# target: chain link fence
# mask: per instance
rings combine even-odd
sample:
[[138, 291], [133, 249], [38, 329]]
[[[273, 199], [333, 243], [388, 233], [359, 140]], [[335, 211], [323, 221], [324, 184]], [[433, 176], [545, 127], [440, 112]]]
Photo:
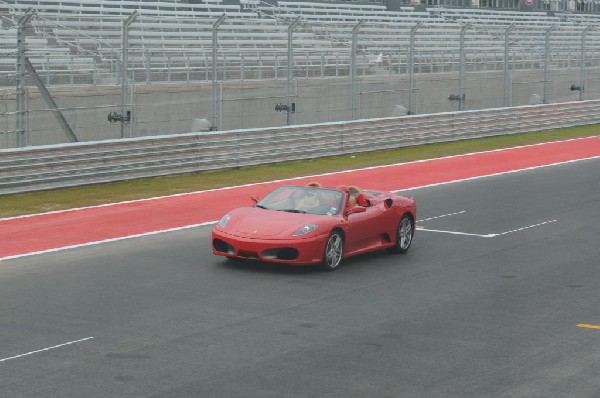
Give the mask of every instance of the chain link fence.
[[227, 130], [328, 122], [477, 109], [600, 98], [600, 33], [584, 25], [543, 19], [537, 24], [481, 24], [432, 18], [424, 22], [388, 23], [325, 22], [302, 20], [291, 30], [292, 21], [273, 17], [226, 18], [216, 27], [217, 18], [171, 18], [136, 15], [126, 29], [123, 17], [104, 17], [33, 15], [26, 23], [19, 24], [24, 14], [0, 13], [0, 70], [0, 148], [7, 148], [193, 132], [204, 130]]

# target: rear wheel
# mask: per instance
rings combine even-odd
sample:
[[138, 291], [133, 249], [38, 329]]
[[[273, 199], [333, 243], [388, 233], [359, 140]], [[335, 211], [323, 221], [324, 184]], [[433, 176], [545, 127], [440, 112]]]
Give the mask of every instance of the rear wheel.
[[342, 234], [338, 231], [333, 231], [330, 235], [326, 243], [325, 247], [323, 260], [321, 264], [321, 268], [327, 271], [332, 271], [336, 269], [341, 262], [342, 257], [343, 253], [343, 248], [344, 244]]
[[394, 253], [406, 253], [410, 247], [413, 239], [414, 227], [414, 223], [412, 218], [409, 214], [405, 214], [401, 219], [398, 225], [396, 237], [396, 243], [394, 247], [390, 248], [390, 251]]

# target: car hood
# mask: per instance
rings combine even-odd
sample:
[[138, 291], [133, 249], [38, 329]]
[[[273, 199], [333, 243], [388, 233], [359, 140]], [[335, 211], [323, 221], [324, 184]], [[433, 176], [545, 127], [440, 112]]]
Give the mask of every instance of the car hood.
[[240, 234], [259, 237], [264, 236], [271, 236], [284, 235], [289, 236], [298, 229], [309, 223], [319, 224], [319, 221], [323, 221], [323, 217], [332, 217], [327, 216], [297, 213], [293, 213], [282, 211], [267, 210], [258, 208], [242, 208], [230, 213], [232, 218], [232, 230]]

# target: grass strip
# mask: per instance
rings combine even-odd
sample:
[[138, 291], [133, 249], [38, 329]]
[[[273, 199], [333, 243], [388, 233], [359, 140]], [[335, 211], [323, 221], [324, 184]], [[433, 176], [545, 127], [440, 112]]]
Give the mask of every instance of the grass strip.
[[491, 137], [409, 147], [382, 151], [330, 157], [304, 161], [241, 168], [164, 177], [149, 178], [46, 191], [0, 196], [0, 218], [31, 214], [139, 199], [259, 182], [373, 166], [383, 165], [462, 154], [532, 144], [599, 135], [600, 125], [590, 125], [558, 130]]

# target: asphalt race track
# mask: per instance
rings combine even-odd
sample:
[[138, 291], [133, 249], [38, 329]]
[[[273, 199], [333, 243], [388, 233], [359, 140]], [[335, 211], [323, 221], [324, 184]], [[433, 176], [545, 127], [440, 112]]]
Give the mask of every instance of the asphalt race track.
[[251, 262], [231, 263], [210, 253], [209, 226], [3, 261], [0, 265], [0, 397], [494, 397], [599, 397], [600, 389], [600, 158], [411, 191], [418, 201], [420, 229], [407, 255], [369, 254], [348, 260], [335, 272], [327, 273], [308, 268], [295, 268]]

